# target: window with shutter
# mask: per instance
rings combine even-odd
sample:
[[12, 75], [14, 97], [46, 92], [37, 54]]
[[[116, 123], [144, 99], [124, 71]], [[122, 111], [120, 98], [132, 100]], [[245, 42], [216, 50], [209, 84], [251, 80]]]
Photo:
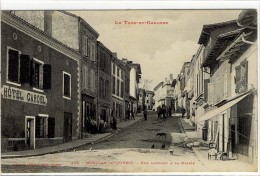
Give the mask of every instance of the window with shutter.
[[36, 125], [35, 130], [36, 138], [45, 138], [47, 137], [48, 125], [47, 127], [48, 120], [47, 122], [48, 117], [46, 117], [36, 116]]
[[71, 75], [65, 72], [63, 72], [63, 97], [69, 99], [71, 98]]
[[29, 55], [27, 55], [21, 54], [20, 57], [20, 82], [23, 83], [30, 83], [30, 59]]
[[49, 117], [48, 120], [48, 138], [54, 138], [55, 136], [55, 118], [53, 117]]
[[51, 74], [52, 76], [51, 71], [52, 73], [51, 65], [47, 64], [44, 64], [43, 67], [43, 89], [51, 89], [51, 82], [52, 78]]
[[33, 83], [33, 87], [39, 89], [43, 89], [43, 67], [44, 63], [41, 61], [35, 58], [33, 58], [33, 75], [34, 79]]
[[83, 54], [84, 56], [88, 56], [88, 39], [85, 35], [83, 38]]
[[91, 42], [91, 49], [90, 53], [91, 51], [91, 55], [90, 59], [93, 61], [95, 61], [95, 43], [93, 42]]
[[248, 61], [244, 60], [246, 61], [241, 62], [241, 82], [242, 90], [245, 91], [248, 89]]
[[15, 82], [15, 83], [19, 83], [19, 61], [20, 63], [19, 58], [19, 52], [15, 50], [9, 49], [8, 52], [8, 81]]

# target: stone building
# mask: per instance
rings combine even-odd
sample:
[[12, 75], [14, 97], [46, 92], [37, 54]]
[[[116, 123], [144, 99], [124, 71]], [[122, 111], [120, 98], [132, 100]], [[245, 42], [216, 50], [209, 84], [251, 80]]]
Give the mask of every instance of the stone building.
[[52, 37], [48, 31], [48, 26], [41, 30], [10, 12], [4, 11], [1, 14], [1, 33], [2, 37], [1, 44], [1, 103], [1, 151], [33, 149], [63, 143], [77, 139], [78, 135], [79, 112], [80, 98], [79, 92], [80, 84], [79, 80], [80, 76], [80, 59], [81, 57], [77, 51], [69, 47]]

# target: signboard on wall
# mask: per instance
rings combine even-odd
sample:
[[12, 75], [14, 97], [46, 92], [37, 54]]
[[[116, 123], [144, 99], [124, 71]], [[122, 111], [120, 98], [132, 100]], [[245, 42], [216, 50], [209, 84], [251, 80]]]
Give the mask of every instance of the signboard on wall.
[[44, 95], [37, 93], [29, 91], [28, 91], [21, 89], [9, 86], [3, 85], [1, 92], [3, 98], [8, 99], [25, 102], [26, 103], [36, 104], [46, 106], [47, 104], [47, 100], [46, 95]]

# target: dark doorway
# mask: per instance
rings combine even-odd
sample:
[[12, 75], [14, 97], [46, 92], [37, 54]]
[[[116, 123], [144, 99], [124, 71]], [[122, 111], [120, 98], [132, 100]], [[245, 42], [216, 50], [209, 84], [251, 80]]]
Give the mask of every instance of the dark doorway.
[[64, 136], [63, 134], [64, 139], [64, 143], [71, 141], [72, 141], [72, 113], [70, 113], [64, 112], [64, 134], [63, 132]]

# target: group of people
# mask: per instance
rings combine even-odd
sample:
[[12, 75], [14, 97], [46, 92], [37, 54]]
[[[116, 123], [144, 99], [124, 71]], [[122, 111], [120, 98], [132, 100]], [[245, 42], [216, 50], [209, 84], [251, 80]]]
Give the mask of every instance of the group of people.
[[128, 108], [126, 111], [126, 120], [132, 120], [130, 119], [135, 120], [135, 110], [132, 109], [134, 108]]
[[166, 116], [171, 116], [172, 115], [172, 111], [171, 107], [167, 107], [163, 104], [161, 107], [160, 104], [157, 108], [158, 119], [162, 119], [160, 118], [166, 119]]

